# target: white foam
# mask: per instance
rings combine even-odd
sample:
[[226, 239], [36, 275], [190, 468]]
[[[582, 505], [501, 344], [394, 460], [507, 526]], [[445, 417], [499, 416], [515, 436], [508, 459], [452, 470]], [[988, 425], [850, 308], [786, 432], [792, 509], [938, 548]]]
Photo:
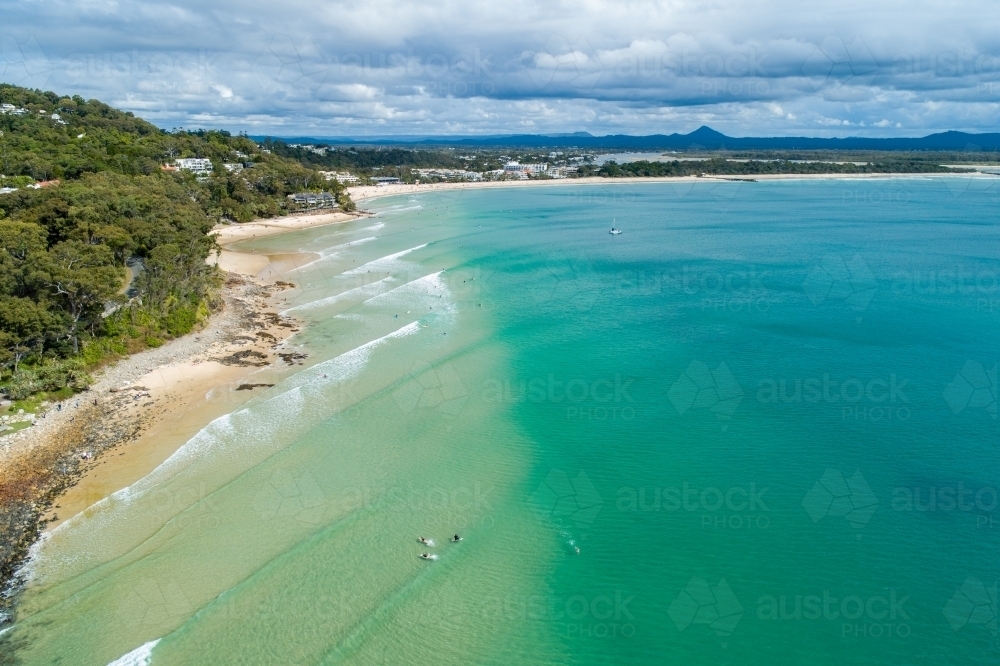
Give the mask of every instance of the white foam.
[[389, 215], [411, 212], [417, 210], [421, 210], [423, 206], [412, 199], [409, 203], [413, 205], [408, 205], [400, 204], [389, 207], [383, 210], [380, 214]]
[[341, 255], [343, 250], [372, 241], [378, 238], [373, 236], [352, 241], [323, 249], [316, 253], [320, 256], [316, 259], [296, 267], [288, 272], [295, 272], [306, 268], [324, 260], [337, 257]]
[[160, 638], [146, 643], [108, 664], [107, 666], [149, 666], [151, 662], [153, 650], [160, 640]]
[[[419, 322], [412, 322], [379, 338], [372, 340], [281, 382], [270, 397], [212, 421], [145, 477], [97, 502], [85, 511], [72, 517], [45, 534], [31, 547], [29, 558], [19, 573], [29, 581], [70, 569], [87, 568], [116, 555], [111, 552], [104, 536], [114, 524], [127, 519], [130, 509], [136, 502], [145, 501], [145, 510], [159, 515], [142, 529], [131, 524], [129, 533], [136, 544], [152, 535], [162, 524], [208, 496], [215, 489], [207, 488], [199, 494], [157, 510], [157, 494], [195, 462], [217, 469], [222, 461], [243, 460], [247, 467], [279, 450], [282, 443], [328, 415], [327, 407], [314, 408], [329, 402], [325, 400], [309, 400], [333, 384], [344, 381], [360, 373], [374, 349], [390, 340], [407, 336], [419, 331]], [[85, 543], [62, 544], [55, 552], [48, 552], [47, 544], [57, 539], [81, 540]], [[238, 464], [232, 473], [241, 474], [245, 470]]]
[[442, 270], [438, 272], [413, 280], [383, 293], [372, 297], [366, 300], [364, 304], [374, 304], [397, 302], [399, 296], [411, 296], [424, 295], [436, 297], [442, 297], [451, 293], [440, 277]]
[[376, 224], [366, 227], [361, 230], [366, 231], [377, 231], [383, 229], [386, 223], [381, 222], [377, 222]]
[[386, 272], [400, 265], [399, 258], [417, 250], [424, 248], [428, 245], [425, 243], [399, 252], [384, 256], [366, 263], [356, 268], [344, 272], [343, 275], [355, 275], [373, 271]]
[[365, 300], [386, 291], [388, 284], [394, 280], [390, 275], [374, 282], [356, 287], [332, 296], [294, 306], [283, 311], [279, 314], [284, 314], [296, 311], [309, 310], [332, 305], [344, 300], [357, 299]]
[[384, 293], [368, 299], [363, 304], [385, 307], [394, 307], [401, 309], [417, 308], [425, 315], [430, 314], [435, 318], [444, 317], [446, 321], [453, 321], [457, 312], [448, 287], [441, 278], [442, 270], [415, 280], [406, 283]]

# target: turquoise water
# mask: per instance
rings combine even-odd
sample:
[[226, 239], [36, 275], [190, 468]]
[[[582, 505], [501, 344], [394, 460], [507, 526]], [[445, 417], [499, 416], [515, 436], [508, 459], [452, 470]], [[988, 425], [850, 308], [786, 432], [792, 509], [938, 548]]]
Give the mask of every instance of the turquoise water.
[[[300, 372], [206, 429], [148, 478], [60, 528], [37, 551], [15, 628], [3, 637], [24, 663], [280, 664], [735, 663], [993, 664], [998, 658], [996, 581], [1000, 576], [1000, 433], [995, 409], [1000, 303], [999, 189], [993, 180], [909, 179], [876, 181], [709, 182], [442, 192], [374, 201], [377, 217], [253, 242], [254, 251], [314, 253], [290, 274], [289, 313], [308, 323], [291, 344], [309, 355]], [[615, 217], [624, 235], [606, 233]]]

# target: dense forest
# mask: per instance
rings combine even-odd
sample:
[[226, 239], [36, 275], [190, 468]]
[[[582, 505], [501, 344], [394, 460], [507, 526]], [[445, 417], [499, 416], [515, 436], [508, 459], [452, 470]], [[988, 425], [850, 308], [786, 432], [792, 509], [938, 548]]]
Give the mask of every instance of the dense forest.
[[[351, 205], [339, 184], [326, 182], [316, 171], [292, 159], [268, 153], [247, 137], [216, 131], [164, 131], [136, 117], [98, 102], [0, 84], [0, 247], [0, 389], [11, 399], [23, 399], [40, 392], [71, 393], [88, 385], [87, 371], [114, 357], [161, 344], [166, 339], [187, 333], [215, 307], [220, 275], [205, 260], [217, 247], [208, 233], [218, 222], [240, 222], [292, 212], [286, 194], [310, 190], [332, 190], [344, 205]], [[165, 169], [174, 159], [188, 157], [209, 158], [212, 172], [197, 178], [192, 172]]]
[[305, 165], [319, 169], [334, 171], [344, 170], [363, 178], [374, 176], [397, 176], [406, 181], [412, 181], [411, 170], [425, 168], [460, 169], [479, 171], [501, 168], [506, 159], [497, 151], [476, 151], [460, 154], [453, 149], [409, 149], [389, 147], [366, 147], [362, 146], [332, 147], [324, 146], [320, 151], [310, 147], [290, 145], [283, 141], [268, 139], [260, 145], [271, 150], [273, 154], [293, 159]]

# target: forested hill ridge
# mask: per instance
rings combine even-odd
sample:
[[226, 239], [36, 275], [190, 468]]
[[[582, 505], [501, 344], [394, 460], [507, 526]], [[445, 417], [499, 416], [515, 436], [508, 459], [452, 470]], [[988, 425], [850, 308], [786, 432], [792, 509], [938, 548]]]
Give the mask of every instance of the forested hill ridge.
[[[293, 212], [287, 194], [306, 191], [330, 190], [345, 207], [351, 204], [341, 186], [293, 160], [267, 153], [249, 138], [216, 131], [164, 131], [145, 121], [100, 102], [0, 84], [0, 339], [0, 390], [15, 401], [44, 392], [67, 394], [88, 384], [87, 370], [114, 356], [128, 354], [190, 331], [214, 306], [213, 290], [219, 283], [218, 270], [205, 264], [216, 243], [207, 233], [220, 221], [241, 222]], [[199, 175], [169, 167], [177, 158], [207, 158], [212, 164]]]

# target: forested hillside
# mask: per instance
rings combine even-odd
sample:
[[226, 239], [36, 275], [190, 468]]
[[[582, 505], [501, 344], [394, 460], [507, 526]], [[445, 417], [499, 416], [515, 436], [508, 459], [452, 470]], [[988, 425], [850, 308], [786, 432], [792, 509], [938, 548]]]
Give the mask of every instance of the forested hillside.
[[[290, 212], [287, 193], [326, 189], [348, 203], [341, 188], [298, 162], [262, 151], [251, 139], [222, 132], [165, 132], [136, 117], [98, 102], [0, 84], [0, 263], [0, 390], [17, 400], [36, 393], [80, 389], [88, 383], [87, 370], [115, 356], [133, 352], [189, 331], [214, 308], [213, 289], [220, 283], [217, 271], [205, 263], [216, 244], [208, 233], [217, 222], [241, 222]], [[212, 172], [198, 179], [192, 172], [164, 169], [176, 158], [204, 157], [212, 160]]]

